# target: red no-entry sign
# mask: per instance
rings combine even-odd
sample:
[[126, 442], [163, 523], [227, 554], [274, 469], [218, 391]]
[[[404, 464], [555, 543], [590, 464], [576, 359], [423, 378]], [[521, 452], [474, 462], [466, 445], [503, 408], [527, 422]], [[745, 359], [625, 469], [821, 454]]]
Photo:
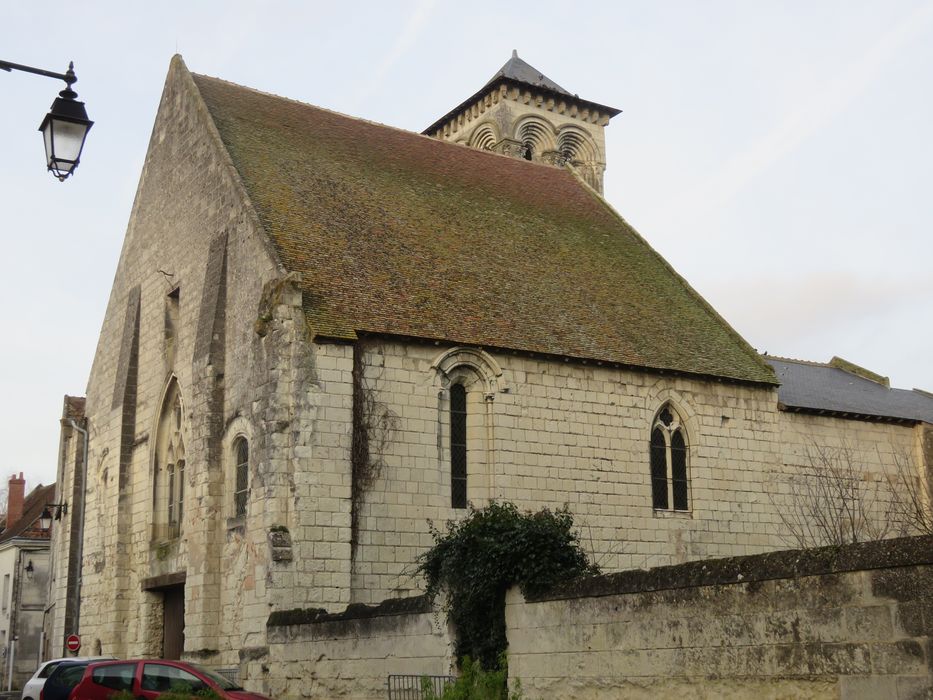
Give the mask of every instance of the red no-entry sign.
[[66, 648], [71, 652], [78, 652], [81, 647], [81, 642], [80, 637], [76, 634], [69, 634], [66, 639]]

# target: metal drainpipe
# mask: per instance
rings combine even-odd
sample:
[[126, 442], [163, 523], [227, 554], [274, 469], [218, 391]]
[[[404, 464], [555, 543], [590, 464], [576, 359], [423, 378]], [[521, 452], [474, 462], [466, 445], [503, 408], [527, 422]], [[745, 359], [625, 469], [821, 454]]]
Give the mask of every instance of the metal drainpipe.
[[74, 419], [69, 419], [71, 426], [83, 435], [84, 440], [82, 466], [82, 491], [80, 508], [79, 531], [79, 537], [76, 561], [78, 568], [74, 599], [74, 634], [79, 634], [80, 626], [80, 600], [83, 577], [83, 552], [87, 486], [89, 436], [88, 431], [80, 427]]

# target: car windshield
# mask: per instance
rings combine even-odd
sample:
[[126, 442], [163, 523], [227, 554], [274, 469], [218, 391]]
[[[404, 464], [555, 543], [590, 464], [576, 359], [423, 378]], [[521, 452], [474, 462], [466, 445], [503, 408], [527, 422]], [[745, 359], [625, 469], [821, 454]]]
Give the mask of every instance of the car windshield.
[[242, 690], [242, 688], [224, 676], [212, 670], [196, 664], [188, 664], [193, 668], [211, 680], [224, 690]]

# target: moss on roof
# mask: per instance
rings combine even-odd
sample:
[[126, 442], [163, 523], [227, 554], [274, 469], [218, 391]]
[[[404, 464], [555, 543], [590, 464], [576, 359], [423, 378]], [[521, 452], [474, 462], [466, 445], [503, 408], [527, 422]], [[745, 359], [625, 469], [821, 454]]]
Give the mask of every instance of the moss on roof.
[[627, 223], [569, 171], [487, 153], [349, 117], [196, 74], [192, 76], [260, 218], [288, 271], [301, 272], [307, 319], [315, 336], [354, 339], [357, 332], [382, 333], [583, 358], [753, 382], [777, 383], [770, 367], [693, 291]]

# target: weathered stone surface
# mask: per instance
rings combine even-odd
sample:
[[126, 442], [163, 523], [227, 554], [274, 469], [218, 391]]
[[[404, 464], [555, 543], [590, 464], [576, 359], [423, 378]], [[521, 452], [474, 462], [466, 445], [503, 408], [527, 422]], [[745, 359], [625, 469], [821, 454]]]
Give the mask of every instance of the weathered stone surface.
[[702, 698], [735, 697], [893, 698], [926, 696], [931, 684], [931, 637], [924, 618], [930, 603], [931, 537], [921, 537], [806, 552], [783, 552], [602, 576], [563, 587], [527, 602], [516, 589], [509, 593], [506, 611], [511, 679], [520, 681], [530, 696], [598, 697], [611, 691], [613, 697], [685, 696]]

